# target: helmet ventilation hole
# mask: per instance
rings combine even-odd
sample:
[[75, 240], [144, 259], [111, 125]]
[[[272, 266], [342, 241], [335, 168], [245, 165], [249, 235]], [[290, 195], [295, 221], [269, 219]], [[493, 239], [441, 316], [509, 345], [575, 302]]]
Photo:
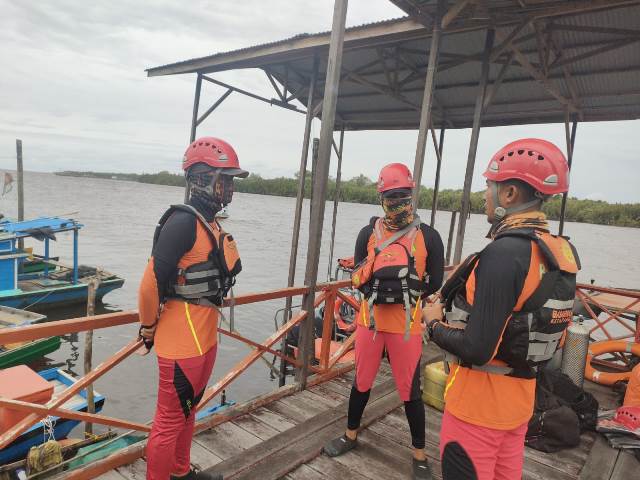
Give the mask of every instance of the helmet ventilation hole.
[[528, 155], [531, 156], [533, 156], [534, 152], [532, 151], [528, 151]]
[[513, 151], [509, 151], [511, 152], [508, 152], [508, 156], [513, 156], [514, 152]]
[[541, 161], [545, 159], [544, 158], [542, 155], [538, 155], [537, 159]]
[[524, 152], [524, 150], [518, 150], [518, 155], [522, 155]]
[[504, 156], [503, 156], [498, 160], [500, 161], [504, 161]]

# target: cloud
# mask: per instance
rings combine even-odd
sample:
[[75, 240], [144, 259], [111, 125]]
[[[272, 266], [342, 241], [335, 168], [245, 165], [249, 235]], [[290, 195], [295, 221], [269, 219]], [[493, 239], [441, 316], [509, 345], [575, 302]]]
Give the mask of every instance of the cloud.
[[[221, 0], [182, 2], [175, 0], [89, 2], [70, 0], [51, 2], [0, 0], [0, 64], [4, 65], [0, 81], [0, 168], [15, 167], [15, 137], [24, 140], [26, 169], [45, 171], [72, 169], [133, 172], [165, 170], [178, 171], [179, 161], [188, 141], [194, 89], [193, 75], [147, 79], [145, 68], [282, 39], [303, 32], [311, 33], [331, 29], [333, 1]], [[267, 177], [291, 175], [299, 169], [304, 117], [233, 93], [198, 130], [228, 139], [238, 150], [244, 167]], [[612, 201], [640, 201], [636, 146], [638, 121], [579, 125], [571, 193], [581, 198], [597, 191]], [[363, 173], [373, 179], [383, 164], [397, 160], [413, 166], [417, 135], [416, 131], [397, 132], [348, 132], [345, 136], [343, 179]], [[483, 188], [482, 169], [492, 153], [515, 137], [540, 136], [564, 145], [563, 125], [482, 129], [473, 184], [475, 190]], [[464, 130], [446, 132], [442, 173], [442, 188], [461, 188], [466, 164], [470, 131]], [[351, 0], [346, 23], [353, 25], [400, 16], [402, 12], [386, 0]], [[219, 79], [270, 97], [272, 90], [262, 71], [242, 70], [218, 74]], [[429, 145], [422, 183], [432, 185], [435, 174], [435, 157]], [[213, 102], [225, 90], [209, 84], [203, 89], [202, 108]], [[320, 124], [314, 120], [313, 134], [319, 136]], [[330, 170], [335, 177], [335, 162]]]

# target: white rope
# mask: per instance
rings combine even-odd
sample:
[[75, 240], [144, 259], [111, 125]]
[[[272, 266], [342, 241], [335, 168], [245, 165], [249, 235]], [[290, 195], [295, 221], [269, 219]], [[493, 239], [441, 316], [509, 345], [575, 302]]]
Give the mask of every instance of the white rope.
[[54, 428], [56, 424], [56, 418], [48, 416], [42, 420], [43, 427], [43, 444], [50, 440], [55, 440], [55, 435]]

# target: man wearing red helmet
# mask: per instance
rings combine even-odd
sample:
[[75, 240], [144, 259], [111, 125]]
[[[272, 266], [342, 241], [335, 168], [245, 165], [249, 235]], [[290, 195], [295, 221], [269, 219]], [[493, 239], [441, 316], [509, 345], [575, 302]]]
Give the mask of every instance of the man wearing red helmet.
[[154, 237], [152, 255], [143, 276], [139, 291], [140, 334], [148, 349], [155, 345], [159, 367], [159, 387], [156, 413], [146, 449], [147, 467], [147, 479], [154, 480], [180, 479], [189, 480], [220, 480], [221, 476], [191, 470], [190, 451], [194, 426], [195, 408], [202, 396], [212, 371], [217, 349], [216, 345], [218, 309], [241, 269], [240, 259], [232, 236], [223, 231], [215, 219], [215, 214], [232, 201], [234, 176], [245, 178], [249, 173], [240, 168], [236, 152], [227, 142], [211, 137], [203, 137], [192, 143], [185, 152], [183, 163], [189, 196], [188, 205], [172, 205], [159, 221]]
[[422, 309], [429, 337], [444, 350], [450, 371], [445, 390], [445, 406], [440, 439], [443, 479], [472, 479], [520, 479], [522, 474], [524, 442], [528, 422], [533, 412], [537, 369], [553, 356], [571, 319], [579, 261], [576, 251], [566, 238], [551, 235], [545, 215], [541, 212], [542, 202], [550, 196], [568, 191], [568, 166], [563, 154], [555, 145], [540, 139], [524, 139], [508, 144], [493, 156], [484, 174], [487, 180], [486, 213], [491, 226], [489, 237], [493, 240], [482, 251], [468, 257], [448, 279], [440, 293], [444, 303], [435, 302]]
[[425, 442], [425, 413], [420, 390], [420, 360], [422, 352], [422, 327], [420, 313], [421, 300], [438, 290], [442, 283], [444, 268], [443, 244], [437, 231], [423, 223], [412, 208], [412, 191], [415, 186], [411, 173], [405, 165], [393, 162], [381, 170], [377, 185], [384, 217], [375, 217], [360, 231], [356, 243], [354, 259], [356, 266], [352, 275], [352, 284], [363, 292], [364, 296], [357, 322], [355, 347], [356, 357], [356, 374], [349, 401], [347, 430], [345, 434], [326, 445], [324, 451], [330, 456], [340, 455], [355, 447], [358, 428], [385, 349], [400, 397], [404, 402], [414, 449], [413, 470], [415, 479], [431, 479], [431, 472], [424, 452]]

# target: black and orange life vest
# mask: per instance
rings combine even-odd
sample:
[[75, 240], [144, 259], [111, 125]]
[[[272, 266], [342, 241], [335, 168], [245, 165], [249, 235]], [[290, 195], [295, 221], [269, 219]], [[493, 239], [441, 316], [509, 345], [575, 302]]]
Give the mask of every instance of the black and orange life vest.
[[375, 328], [375, 324], [370, 313], [372, 305], [395, 304], [402, 305], [405, 311], [405, 337], [408, 338], [412, 321], [412, 307], [416, 306], [426, 290], [427, 275], [426, 268], [421, 268], [422, 276], [418, 272], [414, 256], [415, 248], [415, 240], [421, 224], [420, 218], [416, 215], [414, 221], [407, 226], [386, 239], [382, 219], [378, 218], [372, 218], [374, 242], [370, 242], [367, 257], [354, 268], [351, 278], [353, 287], [363, 292], [371, 319], [370, 328]]
[[[581, 266], [576, 250], [566, 238], [537, 230], [523, 229], [512, 229], [499, 234], [495, 239], [505, 236], [515, 236], [528, 239], [540, 248], [545, 265], [540, 264], [540, 283], [518, 311], [513, 312], [504, 331], [494, 359], [501, 361], [500, 364], [469, 365], [445, 351], [445, 360], [454, 362], [462, 366], [495, 374], [507, 375], [524, 378], [534, 378], [537, 366], [551, 358], [558, 347], [563, 335], [571, 320], [576, 286], [576, 275]], [[465, 328], [472, 308], [466, 296], [466, 288], [476, 289], [468, 283], [480, 257], [480, 252], [469, 256], [451, 276], [442, 288], [441, 293], [445, 301], [446, 319], [451, 326], [457, 328]]]
[[231, 234], [224, 232], [218, 222], [213, 226], [191, 205], [178, 204], [171, 206], [160, 219], [155, 231], [153, 245], [157, 242], [163, 226], [171, 215], [176, 211], [182, 211], [194, 215], [204, 228], [211, 238], [213, 247], [206, 261], [197, 263], [178, 270], [175, 284], [170, 286], [167, 298], [177, 298], [189, 303], [207, 305], [221, 306], [226, 295], [235, 283], [235, 278], [242, 269], [241, 261], [234, 238]]

